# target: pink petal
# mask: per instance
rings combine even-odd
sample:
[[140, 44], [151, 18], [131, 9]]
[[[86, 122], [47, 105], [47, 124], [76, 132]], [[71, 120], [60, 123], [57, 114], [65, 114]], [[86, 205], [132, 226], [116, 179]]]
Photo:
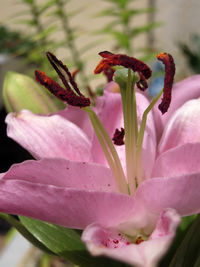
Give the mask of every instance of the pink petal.
[[159, 153], [161, 153], [165, 151], [174, 147], [182, 145], [188, 143], [192, 143], [199, 142], [200, 138], [200, 121], [199, 117], [200, 111], [200, 99], [195, 99], [187, 102], [180, 108], [176, 111], [168, 122], [164, 130], [159, 146]]
[[44, 159], [39, 161], [30, 160], [23, 163], [12, 166], [8, 172], [1, 174], [0, 187], [0, 211], [13, 214], [19, 214], [62, 225], [69, 227], [82, 229], [91, 223], [98, 222], [106, 226], [109, 226], [123, 221], [135, 211], [135, 200], [129, 196], [117, 193], [111, 191], [116, 191], [116, 187], [110, 171], [108, 168], [92, 163], [71, 162], [63, 159]]
[[168, 209], [161, 214], [157, 224], [156, 228], [150, 237], [150, 239], [139, 244], [130, 243], [131, 240], [128, 240], [126, 236], [119, 232], [115, 229], [109, 229], [103, 228], [99, 225], [95, 224], [88, 226], [84, 231], [82, 236], [82, 240], [86, 243], [87, 247], [91, 254], [95, 256], [104, 255], [126, 263], [132, 265], [139, 267], [150, 267], [155, 266], [167, 250], [175, 235], [176, 228], [180, 222], [180, 218], [176, 212], [172, 209]]
[[107, 84], [104, 89], [104, 93], [106, 91], [114, 93], [120, 93], [120, 88], [118, 84], [119, 83], [117, 83], [113, 81], [112, 81], [108, 83]]
[[174, 112], [186, 102], [192, 99], [195, 99], [200, 97], [200, 75], [195, 75], [190, 77], [189, 77], [175, 84], [173, 88], [173, 92], [172, 99], [169, 110], [166, 115], [167, 116], [162, 116], [163, 118], [163, 123], [165, 124], [167, 120], [171, 117]]
[[191, 173], [200, 172], [199, 156], [200, 154], [200, 143], [189, 143], [184, 145], [176, 147], [167, 151], [163, 153], [157, 158], [152, 175], [152, 177], [163, 177], [178, 176]]
[[77, 161], [90, 161], [90, 155], [91, 143], [85, 133], [78, 127], [74, 124], [69, 121], [58, 115], [47, 116], [37, 115], [29, 111], [25, 110], [17, 114], [15, 113], [11, 113], [6, 117], [6, 122], [8, 125], [7, 132], [8, 136], [15, 140], [32, 154], [36, 158], [53, 157], [57, 157], [64, 158]]
[[175, 209], [181, 216], [185, 216], [193, 214], [200, 212], [200, 172], [197, 173], [187, 174], [179, 176], [174, 176], [162, 178], [157, 178], [149, 179], [143, 182], [138, 188], [135, 194], [136, 202], [139, 202], [146, 212], [145, 214], [152, 213], [156, 216], [163, 210], [170, 207]]
[[68, 105], [65, 109], [58, 112], [56, 113], [61, 116], [73, 123], [83, 130], [83, 132], [87, 135], [89, 139], [93, 138], [93, 136], [94, 132], [89, 118], [87, 112], [84, 111], [80, 108], [75, 107]]
[[22, 163], [13, 165], [5, 174], [2, 174], [2, 180], [20, 180], [29, 182], [35, 184], [40, 183], [38, 184], [53, 185], [59, 187], [73, 188], [85, 190], [95, 190], [108, 192], [109, 191], [118, 191], [115, 182], [109, 169], [103, 166], [92, 163], [78, 162], [74, 162], [62, 159], [53, 159], [43, 159], [38, 161], [32, 160], [26, 161]]
[[0, 212], [23, 215], [56, 224], [65, 226], [70, 228], [83, 229], [88, 225], [92, 223], [97, 222], [107, 227], [118, 224], [127, 218], [134, 209], [134, 203], [132, 198], [128, 196], [113, 192], [89, 191], [43, 184], [37, 184], [21, 180], [4, 180], [3, 178], [0, 182]]
[[200, 75], [195, 75], [193, 76], [185, 79], [180, 82], [176, 83], [173, 87], [172, 92], [172, 98], [170, 106], [168, 112], [164, 115], [162, 117], [162, 115], [158, 109], [159, 102], [159, 100], [157, 105], [154, 109], [154, 115], [156, 123], [157, 132], [159, 137], [161, 133], [168, 120], [170, 119], [174, 112], [186, 102], [189, 100], [193, 99], [198, 98], [200, 97]]

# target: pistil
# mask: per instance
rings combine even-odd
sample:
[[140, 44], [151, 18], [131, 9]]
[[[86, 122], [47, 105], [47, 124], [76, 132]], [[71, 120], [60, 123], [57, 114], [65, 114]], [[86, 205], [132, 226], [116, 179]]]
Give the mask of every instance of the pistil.
[[[45, 87], [58, 98], [66, 102], [70, 105], [81, 108], [88, 113], [90, 119], [95, 132], [106, 158], [109, 166], [116, 181], [118, 188], [121, 193], [133, 195], [137, 187], [145, 179], [144, 175], [142, 159], [142, 147], [147, 120], [147, 116], [163, 93], [163, 98], [159, 108], [163, 114], [168, 110], [171, 99], [171, 92], [175, 71], [175, 67], [173, 59], [171, 55], [166, 53], [162, 53], [157, 56], [158, 60], [162, 61], [165, 66], [165, 77], [164, 88], [152, 101], [143, 114], [139, 132], [138, 131], [137, 108], [136, 104], [135, 83], [139, 89], [143, 91], [148, 87], [147, 80], [151, 75], [151, 70], [146, 64], [141, 61], [129, 56], [118, 54], [113, 54], [107, 51], [99, 53], [103, 58], [95, 69], [95, 73], [105, 72], [112, 69], [112, 76], [114, 72], [113, 66], [120, 65], [127, 69], [120, 69], [115, 72], [115, 79], [120, 87], [123, 108], [124, 124], [124, 128], [115, 133], [113, 140], [116, 145], [124, 145], [124, 133], [125, 135], [126, 172], [125, 175], [117, 152], [109, 135], [94, 111], [90, 108], [90, 99], [85, 97], [78, 88], [73, 75], [69, 72], [68, 68], [51, 53], [47, 51], [47, 57], [53, 67], [58, 74], [64, 84], [64, 88], [47, 76], [44, 72], [38, 71], [35, 72], [36, 80]], [[138, 243], [142, 240], [138, 238]]]
[[137, 77], [131, 73], [131, 69], [128, 69], [128, 73], [127, 84], [125, 102], [124, 120], [125, 138], [126, 163], [127, 178], [129, 185], [130, 194], [133, 194], [135, 191], [137, 183], [136, 172], [136, 165], [134, 164], [136, 161], [136, 143], [138, 132], [137, 112], [136, 103], [135, 91], [134, 86], [137, 81]]

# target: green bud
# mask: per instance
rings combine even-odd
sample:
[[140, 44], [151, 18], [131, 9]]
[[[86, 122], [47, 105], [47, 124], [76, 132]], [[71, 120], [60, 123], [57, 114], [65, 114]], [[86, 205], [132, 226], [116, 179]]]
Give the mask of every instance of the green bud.
[[45, 88], [43, 88], [38, 84], [31, 78], [25, 75], [14, 72], [7, 72], [4, 82], [3, 89], [3, 98], [5, 106], [8, 112], [18, 112], [23, 109], [28, 109], [35, 113], [48, 114], [52, 112], [55, 112], [59, 110], [64, 108], [64, 104], [62, 102], [61, 104], [56, 101], [48, 94]]

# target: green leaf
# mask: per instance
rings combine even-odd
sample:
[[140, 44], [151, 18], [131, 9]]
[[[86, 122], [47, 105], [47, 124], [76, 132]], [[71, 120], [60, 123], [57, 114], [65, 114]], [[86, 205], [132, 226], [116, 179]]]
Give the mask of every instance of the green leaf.
[[142, 14], [151, 13], [155, 11], [156, 11], [156, 9], [152, 7], [148, 8], [144, 8], [136, 9], [132, 9], [126, 10], [132, 15], [138, 15]]
[[102, 39], [100, 40], [96, 40], [92, 42], [88, 43], [80, 48], [79, 51], [79, 52], [81, 55], [86, 52], [90, 51], [91, 48], [96, 47], [102, 43], [106, 41]]
[[[182, 220], [181, 224], [179, 226], [177, 231], [176, 236], [172, 244], [167, 253], [161, 261], [159, 265], [159, 267], [169, 267], [171, 261], [173, 257], [176, 257], [177, 252], [182, 245], [179, 245], [183, 243], [185, 238], [189, 232], [190, 230], [190, 228], [194, 221], [197, 216], [198, 215], [193, 215], [191, 216], [183, 217]], [[187, 265], [181, 265], [182, 264], [178, 265], [177, 266], [177, 267], [180, 266], [182, 267]], [[189, 266], [194, 266], [192, 265], [188, 265]]]
[[37, 24], [35, 20], [36, 19], [20, 19], [16, 20], [16, 23], [28, 25], [26, 26], [36, 26]]
[[130, 39], [128, 35], [118, 31], [111, 31], [110, 33], [114, 36], [117, 41], [119, 45], [120, 46], [126, 49], [129, 49], [130, 45]]
[[120, 22], [118, 20], [114, 20], [116, 21], [113, 21], [109, 23], [104, 27], [98, 30], [92, 32], [95, 34], [106, 34], [104, 33], [108, 34], [106, 33], [110, 34], [110, 33], [113, 29], [113, 28], [119, 24]]
[[194, 44], [194, 48], [195, 47], [198, 54], [200, 55], [200, 36], [196, 34], [192, 36], [192, 44]]
[[64, 5], [70, 2], [70, 0], [55, 0], [55, 3], [59, 5]]
[[41, 34], [35, 35], [35, 39], [38, 40], [42, 39], [47, 37], [53, 33], [57, 30], [57, 26], [52, 26], [47, 28], [42, 32], [39, 33]]
[[152, 23], [151, 23], [147, 25], [138, 27], [133, 29], [131, 33], [131, 36], [135, 36], [140, 34], [148, 32], [153, 29], [159, 27], [163, 25], [163, 23], [159, 22], [154, 22]]
[[95, 15], [94, 17], [109, 16], [118, 16], [119, 13], [117, 12], [112, 8], [107, 8], [109, 9], [105, 9], [101, 11], [96, 14]]
[[23, 0], [24, 3], [29, 4], [33, 4], [34, 2], [34, 0]]
[[68, 18], [71, 18], [77, 15], [87, 9], [88, 6], [89, 8], [89, 5], [85, 5], [87, 4], [83, 5], [78, 8], [71, 11], [67, 13]]
[[40, 15], [45, 12], [45, 11], [51, 7], [55, 4], [55, 0], [52, 0], [48, 1], [44, 3], [40, 6], [39, 12], [39, 16]]
[[63, 227], [45, 222], [33, 219], [22, 216], [19, 217], [23, 225], [41, 242], [48, 248], [56, 254], [63, 257], [76, 264], [82, 267], [102, 267], [106, 266], [117, 267], [127, 266], [117, 262], [106, 258], [100, 257], [94, 257], [90, 256], [86, 250], [85, 246], [81, 240], [79, 231], [74, 230]]
[[106, 1], [111, 2], [118, 5], [119, 8], [124, 9], [128, 4], [131, 0], [108, 0]]
[[12, 216], [7, 214], [1, 213], [0, 212], [0, 217], [7, 221], [10, 224], [17, 229], [20, 234], [36, 247], [48, 254], [53, 254], [52, 252], [30, 233], [21, 223]]
[[29, 8], [28, 8], [25, 10], [16, 11], [15, 13], [11, 13], [13, 14], [7, 18], [11, 19], [15, 18], [16, 20], [17, 17], [21, 17], [27, 15], [28, 11], [29, 13]]
[[194, 267], [199, 267], [200, 261], [200, 216], [199, 214], [192, 224], [180, 246], [175, 255], [172, 261], [169, 266], [170, 267], [180, 267], [178, 266], [185, 267], [190, 266]]
[[198, 51], [191, 50], [191, 48], [185, 44], [184, 43], [180, 43], [179, 45], [179, 49], [180, 48], [182, 52], [185, 56], [188, 62], [188, 63], [194, 72], [198, 74], [200, 71], [200, 53], [196, 52]]
[[129, 23], [133, 16], [142, 14], [149, 13], [153, 12], [155, 9], [151, 8], [144, 8], [142, 9], [131, 9], [123, 10], [119, 12], [118, 17], [121, 17], [122, 23], [126, 25]]

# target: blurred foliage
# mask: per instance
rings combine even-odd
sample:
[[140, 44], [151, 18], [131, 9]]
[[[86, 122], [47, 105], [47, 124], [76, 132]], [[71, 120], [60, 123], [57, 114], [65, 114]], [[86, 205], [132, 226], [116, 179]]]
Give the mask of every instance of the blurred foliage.
[[175, 254], [171, 262], [170, 263], [169, 267], [178, 267], [180, 266], [185, 267], [189, 266], [198, 267], [200, 266], [200, 245], [199, 247], [200, 241], [200, 226], [199, 228], [200, 222], [200, 215], [198, 214], [195, 219], [196, 220], [193, 220], [191, 225], [186, 233], [182, 242]]
[[0, 26], [0, 53], [5, 54], [9, 54], [20, 55], [19, 51], [22, 50], [23, 50], [24, 55], [27, 55], [28, 51], [32, 49], [34, 47], [34, 43], [32, 42], [27, 38], [23, 36], [20, 32], [14, 31], [9, 30], [8, 28], [4, 26]]
[[[79, 70], [78, 74], [82, 88], [86, 88], [88, 84], [88, 78], [85, 73], [85, 64], [81, 58], [82, 54], [86, 51], [85, 47], [82, 47], [81, 57], [79, 51], [76, 46], [76, 40], [80, 33], [77, 28], [71, 26], [69, 22], [71, 18], [76, 16], [80, 11], [84, 10], [84, 6], [80, 9], [74, 10], [67, 13], [68, 9], [64, 7], [70, 0], [48, 0], [41, 2], [34, 0], [21, 0], [20, 5], [25, 6], [25, 11], [21, 11], [14, 16], [16, 22], [28, 26], [28, 33], [19, 33], [17, 32], [13, 33], [2, 27], [6, 30], [6, 34], [2, 33], [5, 36], [6, 40], [14, 35], [18, 37], [24, 36], [21, 43], [21, 46], [16, 46], [16, 40], [12, 39], [12, 43], [8, 47], [12, 46], [15, 47], [15, 54], [18, 55], [24, 56], [25, 62], [29, 64], [28, 73], [33, 75], [33, 70], [38, 68], [49, 73], [52, 78], [57, 79], [57, 76], [53, 70], [50, 74], [49, 64], [44, 55], [45, 51], [50, 51], [56, 53], [57, 49], [64, 48], [68, 50], [70, 57], [65, 59], [68, 63], [68, 66]], [[63, 36], [61, 40], [56, 38], [55, 32], [62, 32]], [[91, 47], [97, 44], [89, 43], [86, 47]], [[8, 50], [6, 44], [4, 47], [4, 51]], [[7, 53], [14, 53], [10, 49]]]
[[192, 40], [191, 45], [188, 45], [184, 43], [179, 43], [179, 47], [181, 50], [181, 51], [185, 57], [188, 63], [188, 64], [194, 73], [200, 73], [200, 36], [198, 35], [192, 35], [191, 42]]
[[[77, 21], [81, 12], [87, 8], [86, 2], [80, 7], [69, 5], [73, 2], [69, 0], [46, 0], [42, 1], [34, 0], [17, 0], [22, 10], [12, 16], [15, 24], [19, 23], [28, 28], [28, 32], [13, 32], [2, 26], [0, 36], [1, 52], [4, 52], [19, 56], [23, 58], [27, 74], [33, 77], [34, 70], [39, 69], [46, 72], [52, 79], [57, 80], [58, 78], [54, 70], [50, 68], [49, 63], [45, 56], [45, 51], [50, 51], [58, 55], [58, 49], [64, 49], [66, 57], [62, 57], [63, 62], [66, 62], [71, 71], [78, 69], [79, 71], [76, 77], [79, 85], [80, 89], [88, 93], [88, 88], [90, 80], [95, 77], [86, 73], [86, 65], [89, 58], [85, 53], [98, 46], [104, 38], [103, 34], [110, 36], [114, 42], [113, 47], [113, 51], [118, 52], [122, 51], [133, 56], [138, 51], [142, 56], [142, 60], [152, 59], [154, 55], [152, 48], [146, 46], [147, 44], [137, 49], [135, 47], [136, 37], [142, 34], [149, 34], [155, 28], [162, 24], [149, 19], [147, 25], [134, 26], [133, 20], [136, 16], [144, 14], [148, 19], [148, 14], [152, 14], [156, 11], [153, 7], [143, 8], [132, 8], [134, 0], [103, 0], [109, 3], [110, 7], [102, 10], [95, 16], [104, 18], [109, 17], [112, 21], [95, 32], [100, 38], [96, 41], [92, 41], [95, 39], [89, 38], [85, 44], [81, 44], [80, 37], [87, 32], [81, 28], [82, 25], [75, 26], [72, 20]], [[88, 33], [94, 33], [92, 27]], [[59, 38], [57, 38], [57, 33], [59, 33]]]
[[[82, 55], [100, 42], [89, 42], [84, 46], [77, 48], [77, 38], [80, 37], [81, 32], [78, 27], [71, 26], [71, 20], [77, 17], [87, 6], [85, 5], [72, 10], [67, 8], [67, 5], [72, 1], [68, 0], [46, 0], [41, 2], [36, 0], [18, 0], [24, 11], [21, 11], [13, 17], [18, 20], [14, 22], [28, 26], [29, 30], [29, 33], [5, 32], [0, 33], [8, 38], [16, 36], [16, 41], [13, 37], [13, 45], [19, 54], [25, 55], [26, 53], [28, 62], [43, 67], [44, 71], [46, 68], [47, 62], [42, 55], [45, 51], [50, 50], [54, 52], [59, 48], [68, 48], [70, 57], [65, 60], [71, 64], [67, 64], [79, 70], [79, 76], [85, 87], [88, 83], [88, 77], [84, 74], [85, 64], [82, 59]], [[155, 22], [149, 22], [145, 25], [132, 27], [132, 21], [134, 17], [143, 14], [147, 15], [151, 13], [155, 12], [155, 8], [151, 7], [145, 8], [133, 8], [129, 5], [134, 1], [126, 0], [103, 0], [110, 4], [110, 8], [107, 8], [99, 12], [96, 16], [101, 17], [108, 17], [112, 18], [112, 21], [96, 32], [99, 34], [106, 34], [114, 38], [114, 51], [121, 49], [125, 51], [128, 54], [134, 54], [133, 44], [134, 38], [141, 34], [146, 34], [162, 24]], [[55, 32], [62, 32], [64, 37], [60, 40], [55, 39]], [[20, 47], [15, 43], [19, 38], [24, 41], [24, 48], [22, 45], [22, 41]], [[140, 48], [145, 55], [149, 52], [148, 47]]]
[[[110, 22], [102, 28], [95, 32], [98, 34], [106, 34], [112, 37], [114, 41], [114, 51], [123, 50], [126, 54], [130, 55], [134, 55], [135, 52], [139, 52], [134, 48], [134, 41], [136, 37], [142, 34], [146, 34], [158, 27], [162, 25], [160, 22], [149, 21], [147, 24], [139, 26], [133, 26], [133, 20], [136, 16], [144, 14], [152, 13], [156, 11], [154, 7], [142, 8], [136, 9], [138, 8], [133, 8], [129, 5], [134, 1], [128, 0], [103, 0], [110, 4], [110, 8], [107, 8], [95, 15], [98, 17], [107, 17], [112, 18], [112, 21]], [[146, 47], [144, 47], [139, 49], [140, 53], [142, 51], [145, 57], [152, 54], [152, 50]]]
[[199, 237], [200, 233], [199, 226], [200, 219], [199, 215], [192, 215], [190, 216], [182, 217], [182, 221], [177, 230], [176, 235], [168, 251], [164, 256], [160, 262], [159, 267], [178, 267], [197, 266], [192, 264], [196, 259], [199, 255]]

